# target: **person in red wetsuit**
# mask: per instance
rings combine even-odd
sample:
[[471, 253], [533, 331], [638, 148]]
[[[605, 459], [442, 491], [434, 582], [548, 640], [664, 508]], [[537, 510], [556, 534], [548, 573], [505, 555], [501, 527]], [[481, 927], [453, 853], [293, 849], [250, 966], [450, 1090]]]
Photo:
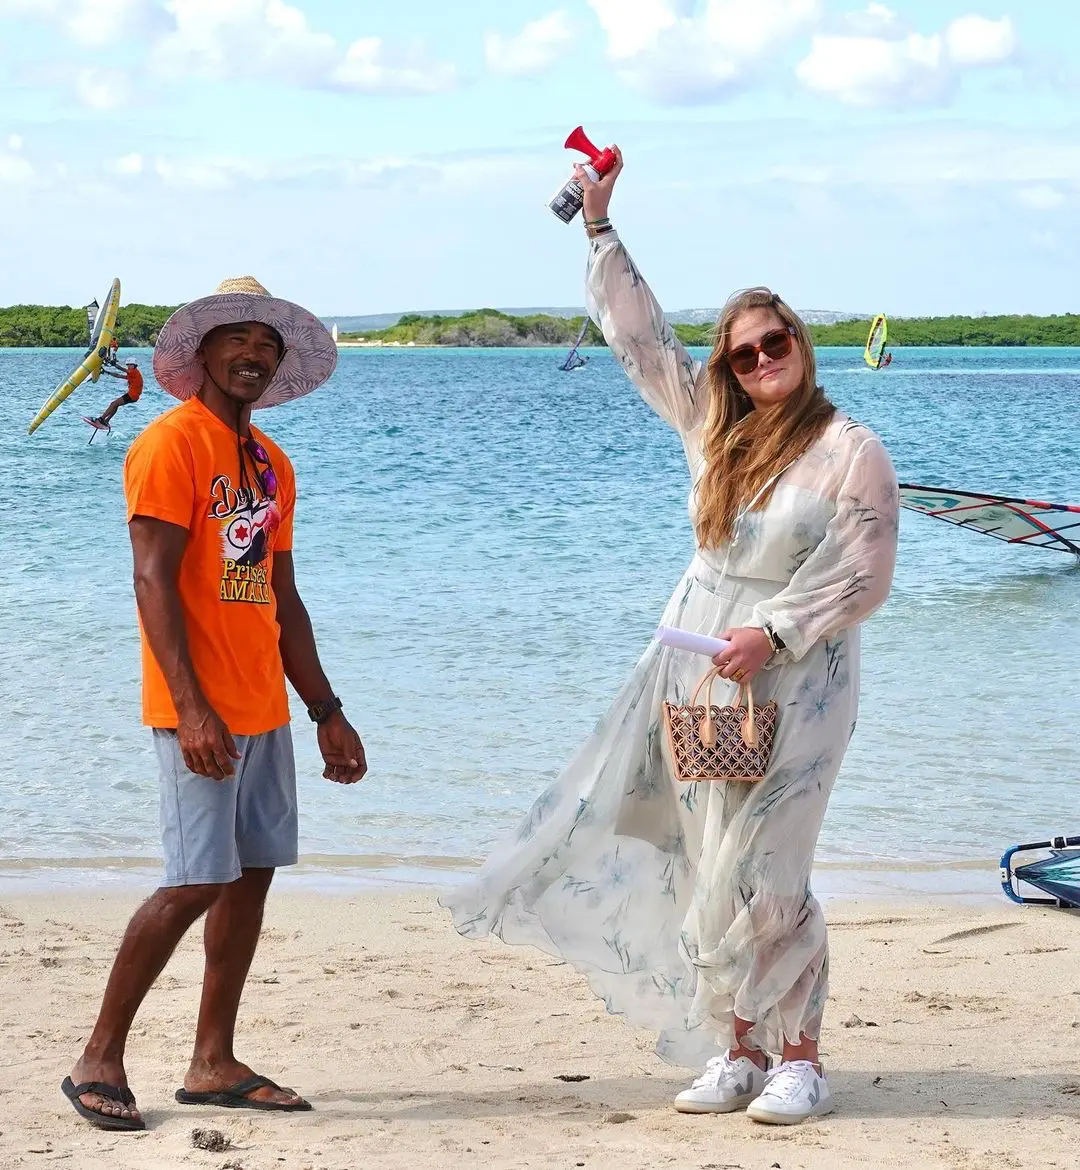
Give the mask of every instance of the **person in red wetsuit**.
[[122, 405], [133, 404], [138, 401], [142, 393], [144, 384], [143, 377], [135, 362], [128, 361], [124, 370], [116, 371], [103, 367], [102, 373], [114, 377], [126, 379], [127, 385], [126, 392], [112, 401], [101, 415], [95, 420], [103, 426], [108, 429], [111, 419]]

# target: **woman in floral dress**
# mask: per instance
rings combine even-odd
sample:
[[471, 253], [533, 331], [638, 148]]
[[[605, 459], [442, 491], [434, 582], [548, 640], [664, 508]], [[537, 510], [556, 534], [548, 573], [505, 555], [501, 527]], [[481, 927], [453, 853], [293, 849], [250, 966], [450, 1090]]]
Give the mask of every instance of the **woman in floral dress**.
[[686, 703], [709, 660], [653, 642], [599, 724], [556, 781], [539, 796], [517, 833], [497, 847], [474, 880], [445, 898], [460, 933], [537, 946], [581, 970], [609, 1010], [659, 1032], [657, 1053], [672, 1063], [705, 1070], [674, 1102], [680, 1112], [746, 1112], [757, 1121], [789, 1124], [833, 1108], [817, 1047], [827, 990], [826, 922], [808, 883], [819, 829], [856, 719], [859, 685], [859, 624], [887, 599], [897, 550], [898, 494], [894, 469], [878, 437], [831, 406], [816, 380], [815, 355], [806, 326], [781, 299], [763, 288], [733, 296], [720, 317], [715, 348], [704, 364], [693, 359], [678, 341], [606, 216], [612, 189], [623, 166], [595, 184], [579, 169], [589, 243], [588, 304], [612, 351], [649, 405], [680, 434], [691, 473], [690, 513], [698, 550], [663, 613], [662, 623], [728, 639], [731, 646], [714, 660], [729, 683], [714, 687], [713, 702], [730, 703], [740, 683], [751, 684], [756, 704], [776, 701], [780, 710], [772, 754], [762, 782], [675, 782], [662, 726], [662, 703]]

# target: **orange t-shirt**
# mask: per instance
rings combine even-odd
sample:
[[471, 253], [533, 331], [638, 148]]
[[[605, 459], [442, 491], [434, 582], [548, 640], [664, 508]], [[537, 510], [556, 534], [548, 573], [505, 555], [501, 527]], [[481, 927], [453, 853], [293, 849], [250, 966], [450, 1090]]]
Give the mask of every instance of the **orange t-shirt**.
[[[266, 498], [256, 464], [245, 450], [246, 488], [241, 486], [237, 434], [197, 399], [191, 399], [155, 419], [130, 446], [123, 469], [128, 519], [141, 514], [187, 528], [188, 541], [181, 564], [179, 586], [189, 647], [197, 679], [212, 706], [235, 735], [261, 734], [288, 723], [289, 713], [271, 577], [274, 551], [291, 551], [296, 484], [291, 464], [281, 449], [253, 427], [250, 434], [266, 449], [278, 481], [275, 499]], [[151, 727], [174, 728], [178, 719], [165, 679], [149, 646], [141, 621], [143, 676], [143, 722]]]
[[131, 368], [126, 371], [127, 385], [126, 393], [132, 402], [136, 402], [140, 397], [144, 387], [144, 380], [140, 371], [136, 368]]

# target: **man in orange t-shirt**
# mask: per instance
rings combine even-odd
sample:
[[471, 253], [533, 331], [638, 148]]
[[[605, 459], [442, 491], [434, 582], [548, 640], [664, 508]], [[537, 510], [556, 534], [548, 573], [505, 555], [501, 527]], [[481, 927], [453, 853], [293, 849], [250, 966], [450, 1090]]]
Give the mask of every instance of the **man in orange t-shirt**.
[[292, 683], [316, 725], [325, 778], [348, 785], [361, 779], [367, 770], [364, 749], [320, 665], [310, 622], [294, 581], [292, 550], [295, 477], [285, 452], [250, 424], [251, 409], [285, 402], [317, 388], [334, 370], [338, 349], [322, 323], [297, 305], [272, 297], [251, 278], [240, 278], [175, 312], [159, 334], [153, 362], [158, 383], [183, 403], [153, 421], [128, 451], [124, 475], [142, 645], [144, 723], [152, 728], [160, 773], [160, 803], [166, 874], [159, 888], [134, 915], [115, 960], [95, 1027], [63, 1090], [79, 1114], [101, 1128], [128, 1131], [146, 1128], [127, 1082], [123, 1059], [127, 1037], [137, 1009], [188, 928], [205, 913], [206, 964], [194, 1050], [178, 1102], [292, 1112], [311, 1108], [299, 1095], [257, 1074], [233, 1054], [233, 1036], [240, 999], [260, 932], [264, 902], [276, 868], [297, 860], [297, 801], [285, 678]]

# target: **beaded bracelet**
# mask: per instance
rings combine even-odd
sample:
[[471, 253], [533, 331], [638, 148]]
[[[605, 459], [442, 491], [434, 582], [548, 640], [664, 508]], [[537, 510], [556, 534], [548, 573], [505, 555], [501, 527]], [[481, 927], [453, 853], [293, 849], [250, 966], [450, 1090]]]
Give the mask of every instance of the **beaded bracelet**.
[[610, 223], [610, 218], [605, 216], [592, 220], [585, 219], [584, 222], [587, 226], [596, 226]]

